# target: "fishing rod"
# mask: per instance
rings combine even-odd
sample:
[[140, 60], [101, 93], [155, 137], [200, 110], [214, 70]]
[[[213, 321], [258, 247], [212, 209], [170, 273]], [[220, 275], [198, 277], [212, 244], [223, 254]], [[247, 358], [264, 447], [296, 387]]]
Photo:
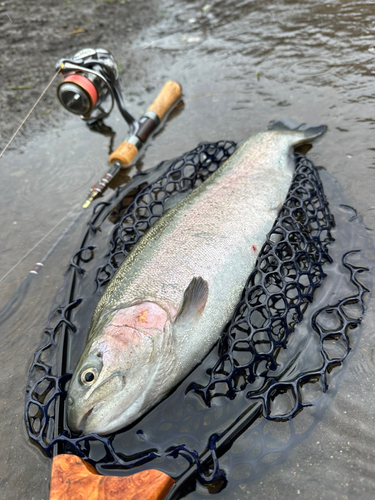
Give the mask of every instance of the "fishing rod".
[[116, 103], [119, 110], [129, 127], [129, 134], [109, 157], [110, 167], [105, 174], [91, 190], [82, 208], [87, 208], [91, 203], [104, 189], [122, 167], [129, 166], [154, 132], [181, 98], [182, 94], [181, 86], [177, 82], [171, 81], [166, 82], [156, 98], [141, 118], [137, 120], [126, 108], [120, 86], [118, 69], [112, 54], [104, 49], [85, 48], [76, 53], [71, 59], [62, 58], [56, 63], [56, 70], [62, 74], [62, 80], [58, 86], [57, 93], [60, 103], [70, 112], [81, 117], [92, 129], [100, 128], [105, 118], [109, 116]]
[[[52, 84], [58, 76], [62, 74], [62, 79], [57, 88], [57, 97], [65, 109], [72, 113], [81, 117], [92, 130], [102, 131], [109, 128], [104, 125], [103, 120], [109, 116], [116, 103], [121, 114], [129, 126], [129, 134], [109, 157], [109, 166], [103, 176], [91, 189], [81, 208], [87, 208], [98, 195], [102, 194], [108, 184], [122, 168], [130, 166], [140, 152], [145, 148], [146, 144], [156, 130], [162, 126], [175, 106], [180, 102], [182, 95], [182, 88], [177, 82], [171, 81], [166, 82], [154, 101], [140, 119], [136, 120], [128, 110], [125, 105], [120, 85], [118, 69], [113, 55], [108, 51], [102, 48], [85, 48], [74, 54], [72, 58], [62, 58], [56, 64], [56, 72], [0, 154], [1, 158]], [[76, 206], [69, 214], [65, 216], [24, 255], [0, 280], [4, 279], [53, 231], [76, 210]], [[45, 255], [29, 273], [36, 275], [46, 259]], [[55, 243], [57, 245], [66, 232], [65, 230]], [[75, 223], [75, 218], [68, 227]]]

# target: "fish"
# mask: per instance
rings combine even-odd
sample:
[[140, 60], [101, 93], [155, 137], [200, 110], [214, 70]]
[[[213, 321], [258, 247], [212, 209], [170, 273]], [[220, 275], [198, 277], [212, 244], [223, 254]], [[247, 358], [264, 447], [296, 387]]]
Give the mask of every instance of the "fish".
[[241, 144], [232, 155], [203, 183], [166, 212], [148, 231], [134, 247], [114, 276], [95, 309], [89, 327], [86, 343], [70, 382], [67, 395], [67, 422], [70, 429], [76, 433], [107, 435], [129, 426], [157, 404], [198, 365], [218, 340], [225, 326], [230, 319], [266, 238], [287, 195], [294, 172], [293, 147], [310, 141], [327, 131], [324, 125], [299, 125], [290, 121], [271, 122], [267, 131], [257, 133]]

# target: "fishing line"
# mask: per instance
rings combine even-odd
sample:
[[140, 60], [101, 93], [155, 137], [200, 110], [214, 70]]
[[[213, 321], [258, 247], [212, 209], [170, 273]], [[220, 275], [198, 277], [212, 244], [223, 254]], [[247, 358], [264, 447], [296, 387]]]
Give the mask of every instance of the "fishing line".
[[52, 84], [55, 79], [60, 72], [62, 68], [59, 68], [44, 90], [30, 110], [13, 135], [0, 154], [0, 159], [16, 136], [31, 114], [40, 101], [47, 91]]
[[[47, 260], [47, 259], [65, 236], [76, 222], [83, 212], [79, 211], [74, 218], [60, 235], [58, 238], [52, 245], [42, 259], [41, 262], [42, 263]], [[58, 225], [60, 224], [76, 210], [80, 205], [79, 203], [68, 215], [62, 219]], [[57, 226], [50, 231], [52, 232]]]
[[[0, 158], [1, 158], [23, 126], [40, 101], [54, 81], [59, 73], [62, 71], [60, 67], [56, 72], [34, 104], [11, 138], [10, 139], [0, 154]], [[66, 219], [75, 211], [77, 207], [76, 207], [64, 217], [27, 252], [0, 280], [0, 282], [4, 280], [18, 265], [22, 263], [27, 256], [47, 237]], [[53, 246], [54, 248], [66, 231], [64, 232]], [[46, 256], [42, 260], [46, 259], [50, 252], [47, 252]]]
[[[20, 263], [22, 263], [25, 258], [44, 240], [61, 224], [75, 211], [76, 211], [80, 204], [78, 204], [51, 229], [16, 263], [0, 280], [0, 282], [4, 280]], [[50, 253], [56, 246], [60, 241], [67, 231], [76, 220], [75, 218], [62, 234], [43, 258], [42, 261], [46, 259], [46, 258]], [[80, 211], [76, 218], [80, 215]]]

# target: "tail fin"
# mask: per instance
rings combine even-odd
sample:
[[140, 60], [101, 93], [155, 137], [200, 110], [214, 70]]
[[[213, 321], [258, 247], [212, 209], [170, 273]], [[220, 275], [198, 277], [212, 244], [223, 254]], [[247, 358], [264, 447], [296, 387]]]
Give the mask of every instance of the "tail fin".
[[279, 120], [271, 121], [268, 126], [267, 130], [282, 131], [298, 132], [303, 134], [306, 142], [314, 139], [325, 133], [328, 128], [324, 125], [315, 125], [301, 124], [296, 121], [292, 119], [285, 119]]

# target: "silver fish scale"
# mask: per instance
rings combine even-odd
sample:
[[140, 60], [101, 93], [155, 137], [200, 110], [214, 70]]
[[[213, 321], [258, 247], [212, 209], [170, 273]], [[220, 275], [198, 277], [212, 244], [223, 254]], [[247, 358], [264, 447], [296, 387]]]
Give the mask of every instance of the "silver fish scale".
[[291, 146], [304, 138], [304, 134], [297, 132], [278, 132], [270, 131], [255, 135], [247, 141], [205, 182], [155, 224], [131, 253], [112, 281], [99, 304], [93, 317], [91, 339], [102, 333], [94, 328], [101, 315], [126, 306], [139, 299], [149, 299], [158, 301], [175, 311], [180, 308], [185, 290], [194, 276], [200, 276], [208, 282], [209, 288], [207, 304], [199, 322], [181, 334], [177, 332], [178, 372], [191, 369], [219, 336], [224, 326], [229, 319], [238, 300], [247, 278], [253, 268], [259, 251], [276, 217], [278, 207], [285, 199], [293, 175], [289, 154]]
[[[242, 290], [277, 215], [277, 210], [285, 199], [292, 179], [294, 163], [291, 153], [292, 146], [316, 137], [325, 131], [325, 127], [310, 127], [304, 130], [285, 130], [285, 124], [272, 123], [273, 130], [257, 134], [244, 143], [209, 179], [159, 219], [135, 246], [116, 275], [96, 308], [91, 321], [87, 343], [78, 363], [69, 386], [68, 397], [70, 404], [67, 415], [69, 425], [72, 429], [106, 434], [131, 423], [158, 402], [200, 362], [220, 336], [241, 296]], [[110, 333], [109, 326], [116, 312], [151, 301], [166, 311], [167, 315], [152, 334], [153, 352], [148, 363], [143, 362], [142, 326], [133, 327], [131, 321], [124, 320], [121, 332]], [[208, 292], [203, 304], [199, 303], [198, 283], [203, 283]], [[128, 364], [128, 349], [139, 351]], [[91, 376], [90, 386], [81, 379], [85, 372]], [[184, 313], [180, 320], [178, 313], [184, 302]], [[119, 389], [114, 391], [114, 380]], [[150, 327], [154, 320], [150, 315]]]

